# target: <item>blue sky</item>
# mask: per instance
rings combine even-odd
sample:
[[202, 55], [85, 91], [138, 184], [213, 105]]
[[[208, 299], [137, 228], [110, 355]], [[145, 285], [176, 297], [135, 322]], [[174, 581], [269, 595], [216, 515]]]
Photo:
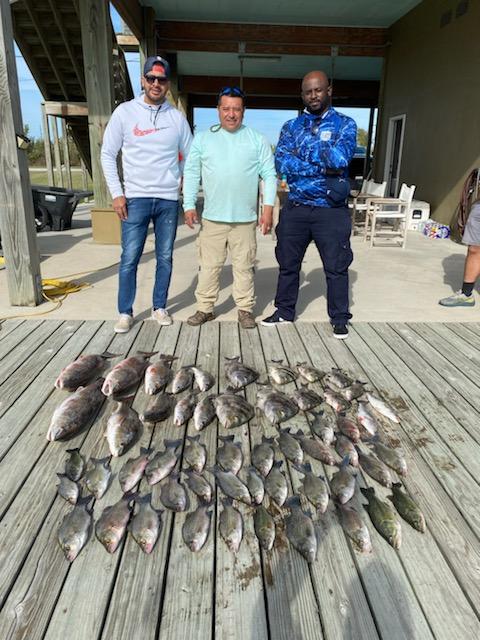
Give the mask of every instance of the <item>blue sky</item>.
[[[16, 46], [15, 50], [23, 120], [24, 124], [28, 124], [30, 137], [41, 137], [41, 111], [40, 107], [42, 96], [20, 52]], [[265, 110], [247, 109], [244, 122], [264, 134], [272, 144], [276, 144], [281, 127], [285, 121], [295, 116], [297, 112], [291, 111]], [[138, 53], [127, 53], [126, 58], [130, 76], [135, 95], [140, 94], [140, 69]], [[196, 131], [204, 130], [218, 121], [216, 109], [195, 109]], [[344, 112], [354, 118], [358, 126], [368, 130], [369, 109], [340, 109]], [[116, 33], [121, 31], [121, 21], [117, 13], [112, 8], [112, 19]]]

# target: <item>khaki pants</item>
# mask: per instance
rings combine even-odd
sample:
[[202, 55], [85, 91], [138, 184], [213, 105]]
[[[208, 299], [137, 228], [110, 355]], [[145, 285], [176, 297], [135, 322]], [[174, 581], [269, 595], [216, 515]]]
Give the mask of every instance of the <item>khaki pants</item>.
[[200, 267], [197, 287], [195, 293], [198, 309], [203, 312], [208, 313], [212, 312], [220, 290], [219, 277], [229, 249], [231, 254], [233, 277], [233, 285], [232, 292], [234, 300], [239, 310], [252, 311], [255, 302], [254, 289], [254, 265], [257, 245], [256, 240], [256, 221], [244, 223], [229, 223], [213, 222], [203, 218], [201, 228], [197, 240]]

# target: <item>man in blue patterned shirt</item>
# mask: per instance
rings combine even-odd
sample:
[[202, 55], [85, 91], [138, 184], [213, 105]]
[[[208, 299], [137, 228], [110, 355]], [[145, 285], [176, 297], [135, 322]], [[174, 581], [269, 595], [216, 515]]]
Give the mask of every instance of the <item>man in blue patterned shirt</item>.
[[299, 275], [306, 250], [311, 241], [315, 242], [322, 261], [327, 283], [327, 307], [335, 338], [348, 338], [348, 321], [352, 317], [349, 312], [348, 269], [354, 257], [350, 246], [351, 220], [347, 204], [350, 187], [348, 177], [348, 166], [355, 152], [357, 127], [354, 120], [336, 111], [331, 105], [332, 87], [326, 74], [322, 71], [312, 71], [303, 78], [301, 95], [305, 108], [303, 113], [295, 119], [286, 122], [282, 129], [275, 156], [277, 172], [286, 178], [289, 188], [288, 201], [281, 211], [279, 222], [276, 228], [277, 244], [275, 252], [279, 267], [279, 274], [275, 301], [276, 311], [262, 321], [263, 325], [271, 326], [294, 321], [299, 288]]

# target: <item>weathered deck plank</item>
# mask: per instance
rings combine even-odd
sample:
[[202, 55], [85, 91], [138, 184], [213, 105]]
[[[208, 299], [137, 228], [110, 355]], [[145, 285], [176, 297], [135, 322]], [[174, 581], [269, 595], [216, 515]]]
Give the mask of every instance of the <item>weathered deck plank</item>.
[[25, 322], [25, 318], [14, 318], [10, 319], [7, 319], [0, 323], [0, 342], [6, 337], [13, 331], [17, 329], [21, 324]]
[[[333, 592], [334, 607], [327, 600], [321, 610], [333, 631], [343, 615], [344, 638], [348, 632], [353, 640], [358, 637], [370, 638], [376, 632], [373, 619], [381, 635], [400, 640], [405, 634], [410, 637], [428, 638], [432, 637], [414, 592], [404, 574], [394, 551], [376, 532], [362, 508], [362, 496], [356, 488], [356, 505], [371, 533], [373, 553], [364, 555], [355, 551], [344, 534], [332, 504], [326, 514], [328, 521], [326, 548], [322, 550], [321, 562], [329, 568], [330, 588]], [[296, 330], [293, 326], [282, 328], [281, 337], [284, 345], [289, 345], [287, 352], [294, 357], [309, 361], [318, 368], [326, 371], [340, 364], [333, 357], [326, 345], [345, 349], [343, 344], [332, 340], [329, 325], [325, 329], [328, 339], [322, 340], [312, 325], [301, 326]], [[315, 567], [320, 585], [325, 576], [321, 567]], [[325, 466], [324, 473], [330, 479], [335, 469]], [[357, 571], [351, 566], [354, 561]], [[322, 388], [317, 385], [317, 392]]]
[[[159, 613], [164, 591], [164, 577], [169, 550], [170, 536], [173, 514], [165, 510], [162, 516], [162, 530], [153, 552], [149, 555], [144, 554], [130, 534], [126, 540], [121, 567], [116, 580], [109, 606], [105, 624], [102, 633], [104, 639], [141, 637], [146, 640], [155, 638]], [[148, 446], [152, 449], [158, 450], [162, 449], [163, 438], [173, 440], [178, 435], [177, 428], [173, 424], [172, 417], [167, 420], [157, 424], [152, 428], [145, 429], [144, 437], [129, 453], [127, 458], [139, 455], [141, 446]], [[175, 324], [169, 327], [162, 328], [154, 348], [161, 353], [174, 355], [179, 338], [180, 325]], [[153, 491], [143, 478], [140, 487], [140, 493], [145, 494]], [[162, 507], [156, 495], [153, 505], [157, 508]], [[177, 366], [175, 360], [173, 368]]]
[[[434, 637], [447, 639], [458, 633], [462, 637], [476, 636], [480, 629], [478, 619], [472, 614], [470, 605], [434, 538], [429, 527], [423, 536], [402, 521], [402, 545], [398, 553], [399, 558], [418, 603], [410, 603], [410, 617], [414, 625], [409, 635], [427, 637], [428, 628], [415, 628], [423, 614], [427, 620]], [[317, 325], [320, 334], [340, 367], [355, 368], [353, 372], [364, 379], [369, 367], [370, 359], [377, 357], [372, 354], [368, 360], [364, 358], [365, 370], [361, 370], [351, 357], [346, 346], [326, 338], [325, 325]], [[423, 478], [415, 478], [416, 469], [411, 467], [404, 483], [408, 488], [410, 480], [421, 483]], [[390, 492], [364, 476], [369, 485], [373, 485], [380, 496], [386, 497]], [[399, 426], [391, 424], [393, 432], [398, 433], [402, 430], [403, 419]], [[448, 604], [440, 605], [448, 599]], [[397, 575], [397, 570], [391, 572]], [[388, 387], [384, 390], [392, 391]]]

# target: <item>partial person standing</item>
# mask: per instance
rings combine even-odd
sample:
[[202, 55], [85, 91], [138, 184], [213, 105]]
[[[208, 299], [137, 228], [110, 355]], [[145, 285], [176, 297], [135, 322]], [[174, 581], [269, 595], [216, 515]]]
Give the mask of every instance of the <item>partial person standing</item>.
[[[183, 161], [188, 153], [192, 138], [189, 126], [183, 115], [165, 100], [170, 86], [170, 70], [168, 62], [160, 56], [151, 56], [145, 62], [141, 82], [144, 93], [139, 97], [122, 104], [115, 109], [105, 131], [101, 154], [102, 165], [106, 181], [113, 200], [113, 207], [121, 221], [122, 231], [122, 249], [119, 272], [118, 311], [120, 315], [114, 330], [118, 333], [128, 332], [133, 323], [133, 306], [136, 293], [138, 264], [144, 248], [150, 222], [154, 222], [156, 269], [152, 305], [152, 318], [162, 325], [170, 325], [172, 320], [166, 308], [168, 292], [171, 277], [173, 247], [176, 235], [178, 214], [178, 200]], [[122, 151], [123, 185], [120, 179], [117, 166], [117, 156]]]
[[472, 205], [462, 238], [462, 243], [468, 246], [467, 254], [465, 262], [462, 288], [453, 294], [440, 300], [439, 305], [447, 307], [473, 307], [475, 304], [475, 299], [473, 295], [473, 290], [476, 282], [480, 275], [480, 200], [476, 200]]
[[275, 158], [278, 173], [286, 177], [289, 188], [288, 200], [282, 209], [276, 230], [277, 242], [275, 253], [279, 266], [279, 272], [275, 302], [276, 311], [262, 321], [262, 325], [271, 326], [294, 321], [299, 289], [299, 275], [306, 250], [311, 241], [315, 242], [322, 261], [327, 283], [327, 308], [334, 336], [341, 339], [348, 337], [348, 322], [352, 317], [349, 311], [349, 288], [348, 269], [354, 257], [350, 245], [351, 219], [347, 204], [350, 187], [348, 177], [348, 166], [355, 152], [357, 127], [354, 120], [336, 111], [331, 105], [332, 87], [326, 74], [322, 71], [312, 71], [303, 78], [301, 95], [305, 108], [300, 116], [285, 123], [282, 129], [276, 151]]
[[[186, 224], [192, 228], [199, 221], [195, 206], [201, 178], [204, 195], [204, 206], [198, 239], [199, 261], [198, 284], [195, 293], [198, 311], [187, 320], [190, 325], [197, 326], [214, 319], [214, 306], [218, 298], [220, 273], [230, 250], [233, 274], [233, 295], [238, 311], [238, 320], [241, 326], [247, 329], [255, 327], [253, 309], [255, 301], [254, 288], [254, 266], [256, 254], [256, 225], [260, 226], [263, 234], [269, 233], [271, 229], [277, 181], [272, 151], [268, 142], [264, 136], [243, 124], [245, 109], [245, 97], [243, 91], [236, 87], [225, 87], [220, 92], [218, 102], [219, 124], [195, 136], [185, 167], [183, 191]], [[264, 180], [264, 205], [259, 221], [257, 203], [260, 178]]]

